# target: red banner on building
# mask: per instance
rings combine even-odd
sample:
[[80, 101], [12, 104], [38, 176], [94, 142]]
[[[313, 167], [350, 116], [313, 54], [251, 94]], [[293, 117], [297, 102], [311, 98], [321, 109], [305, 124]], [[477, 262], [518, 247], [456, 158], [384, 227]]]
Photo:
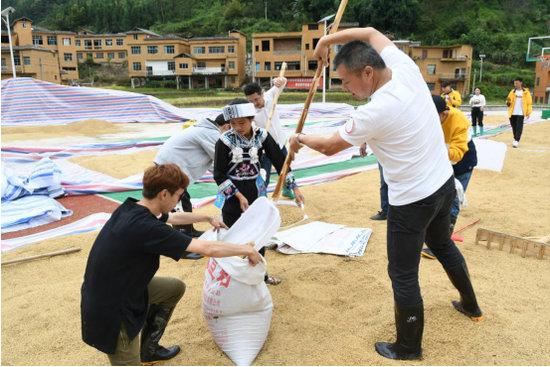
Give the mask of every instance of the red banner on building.
[[[313, 77], [305, 77], [301, 78], [287, 78], [287, 83], [286, 88], [288, 89], [301, 90], [309, 90], [312, 82], [313, 82]], [[322, 90], [323, 77], [321, 75], [318, 85], [317, 90]]]

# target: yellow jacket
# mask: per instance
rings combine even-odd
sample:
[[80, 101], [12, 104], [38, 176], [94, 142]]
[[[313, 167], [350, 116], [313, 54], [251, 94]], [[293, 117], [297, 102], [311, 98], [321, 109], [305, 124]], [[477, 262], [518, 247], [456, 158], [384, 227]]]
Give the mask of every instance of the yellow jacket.
[[[523, 115], [528, 117], [532, 112], [532, 98], [530, 92], [528, 88], [523, 88], [523, 95], [522, 99]], [[516, 99], [515, 90], [516, 89], [512, 89], [508, 95], [507, 99], [508, 111], [508, 117], [510, 118], [513, 112]]]
[[448, 107], [452, 107], [457, 108], [462, 104], [462, 101], [461, 96], [459, 92], [453, 89], [449, 94], [442, 93], [441, 97], [446, 100], [447, 104]]
[[450, 107], [448, 115], [442, 123], [442, 127], [444, 135], [445, 142], [448, 148], [449, 160], [454, 164], [462, 160], [463, 156], [468, 150], [468, 131], [470, 123], [465, 114], [456, 108]]

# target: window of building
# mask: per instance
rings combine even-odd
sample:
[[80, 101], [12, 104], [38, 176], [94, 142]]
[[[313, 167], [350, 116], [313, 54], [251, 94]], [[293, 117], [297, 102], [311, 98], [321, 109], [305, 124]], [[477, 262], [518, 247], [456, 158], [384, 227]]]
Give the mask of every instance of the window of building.
[[308, 24], [308, 30], [318, 30], [318, 24]]
[[430, 91], [434, 91], [435, 89], [435, 83], [427, 83], [427, 85]]
[[43, 44], [43, 40], [42, 36], [38, 35], [33, 35], [32, 40], [33, 38], [33, 45], [41, 45]]
[[262, 51], [270, 51], [270, 44], [269, 40], [263, 40], [262, 43]]
[[540, 77], [536, 77], [536, 83], [535, 83], [537, 87], [540, 85]]
[[173, 54], [175, 53], [175, 49], [174, 45], [165, 45], [164, 48], [166, 54]]
[[57, 45], [57, 40], [56, 36], [47, 36], [47, 44], [50, 45]]
[[23, 59], [24, 65], [31, 65], [31, 58], [26, 56], [24, 56]]
[[260, 71], [260, 62], [256, 62], [255, 65], [255, 71], [258, 72]]
[[209, 46], [208, 51], [210, 53], [224, 53], [225, 51], [225, 47], [223, 46]]
[[108, 53], [107, 56], [107, 58], [112, 60], [113, 59], [115, 58], [115, 53]]
[[141, 63], [139, 62], [133, 62], [133, 69], [134, 71], [138, 71], [141, 70]]
[[235, 47], [231, 45], [232, 46], [228, 46], [227, 51], [229, 53], [235, 53]]
[[319, 40], [319, 38], [315, 38], [313, 39], [312, 48], [315, 49]]
[[[300, 62], [298, 61], [289, 61], [291, 62], [287, 62], [287, 69], [290, 70], [300, 70]], [[279, 69], [276, 70], [280, 70], [280, 67]]]
[[175, 71], [176, 70], [175, 63], [174, 61], [169, 61], [168, 64], [167, 62], [168, 70], [173, 71]]
[[277, 60], [274, 64], [275, 71], [276, 70], [281, 70], [282, 64], [282, 62], [278, 61]]
[[422, 54], [421, 58], [424, 59], [426, 59], [428, 56], [428, 50], [422, 50]]
[[1, 66], [2, 70], [5, 70], [7, 67], [6, 62], [6, 58], [1, 58]]
[[64, 53], [64, 61], [72, 61], [73, 59], [73, 55], [70, 53]]
[[104, 54], [102, 52], [98, 52], [97, 54], [96, 52], [96, 58], [97, 58], [99, 59], [104, 57]]
[[20, 60], [20, 56], [18, 55], [14, 55], [14, 65], [16, 66], [20, 66], [21, 64]]
[[63, 45], [66, 46], [70, 46], [71, 44], [71, 39], [69, 38], [63, 38]]
[[235, 62], [233, 61], [229, 61], [228, 64], [229, 69], [235, 69]]
[[453, 53], [451, 49], [447, 49], [443, 50], [443, 56], [441, 57], [446, 58], [453, 58]]
[[82, 60], [83, 58], [83, 54], [80, 52], [77, 53], [77, 58], [78, 60]]
[[270, 71], [271, 69], [271, 62], [265, 62], [264, 65], [264, 70], [266, 71]]
[[235, 84], [237, 79], [236, 78], [235, 76], [231, 76], [230, 78], [230, 82], [231, 84]]
[[75, 45], [79, 47], [81, 46], [81, 40], [75, 40]]
[[206, 68], [206, 63], [201, 61], [200, 61], [198, 62], [197, 63], [197, 68], [201, 69]]
[[113, 44], [113, 40], [111, 39], [106, 39], [105, 41], [105, 45], [108, 46], [112, 46]]
[[138, 40], [138, 34], [134, 34], [133, 37], [134, 40]]
[[188, 67], [188, 63], [180, 63], [179, 66], [180, 69], [188, 69], [189, 65]]
[[255, 45], [255, 51], [258, 52], [259, 52], [259, 45]]
[[140, 54], [141, 52], [141, 47], [139, 46], [131, 46], [131, 53], [134, 54]]
[[147, 46], [148, 53], [151, 54], [157, 54], [158, 52], [158, 46]]
[[427, 67], [427, 74], [430, 75], [435, 75], [436, 71], [436, 65], [434, 64], [428, 64]]
[[119, 59], [125, 59], [126, 55], [126, 53], [124, 52], [119, 52], [118, 55]]
[[116, 41], [116, 45], [118, 46], [122, 46], [124, 44], [124, 40], [121, 38], [117, 38]]
[[22, 24], [23, 29], [24, 28], [27, 28], [27, 22], [24, 21]]
[[309, 50], [309, 48], [310, 44], [308, 43], [305, 44], [305, 49], [308, 50]]
[[93, 61], [93, 54], [91, 53], [87, 53], [86, 56], [86, 58]]
[[308, 70], [313, 70], [314, 72], [317, 68], [317, 60], [309, 60], [308, 63]]
[[94, 49], [97, 49], [102, 47], [102, 40], [100, 39], [96, 39], [94, 40], [93, 41]]
[[84, 40], [84, 48], [87, 49], [92, 49], [92, 40]]
[[206, 52], [206, 48], [203, 46], [198, 46], [193, 48], [193, 53], [196, 54], [204, 54]]

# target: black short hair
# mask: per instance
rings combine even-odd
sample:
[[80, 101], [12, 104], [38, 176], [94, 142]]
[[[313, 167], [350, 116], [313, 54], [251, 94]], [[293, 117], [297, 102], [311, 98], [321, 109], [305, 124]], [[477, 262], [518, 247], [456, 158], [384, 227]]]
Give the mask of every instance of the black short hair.
[[260, 95], [261, 95], [262, 91], [261, 86], [257, 83], [248, 83], [250, 84], [246, 84], [243, 89], [245, 95], [248, 96], [253, 94], [256, 93]]
[[451, 83], [448, 81], [445, 81], [441, 82], [441, 87], [444, 88], [448, 86], [451, 86]]
[[480, 92], [481, 95], [482, 91], [480, 87], [475, 87], [474, 89], [474, 93], [477, 88], [478, 90], [479, 88]]
[[229, 104], [230, 105], [242, 104], [246, 104], [250, 103], [249, 101], [243, 98], [235, 98], [237, 99], [233, 99]]
[[218, 126], [222, 126], [229, 123], [229, 121], [226, 121], [224, 118], [223, 114], [219, 114], [215, 119], [214, 121]]
[[355, 40], [347, 43], [340, 49], [334, 60], [335, 67], [338, 68], [342, 63], [346, 68], [348, 70], [354, 72], [359, 72], [366, 66], [370, 66], [375, 69], [383, 69], [387, 67], [384, 61], [374, 48], [367, 43], [359, 40]]
[[521, 77], [517, 77], [512, 81], [518, 81], [522, 83], [523, 83], [523, 79]]

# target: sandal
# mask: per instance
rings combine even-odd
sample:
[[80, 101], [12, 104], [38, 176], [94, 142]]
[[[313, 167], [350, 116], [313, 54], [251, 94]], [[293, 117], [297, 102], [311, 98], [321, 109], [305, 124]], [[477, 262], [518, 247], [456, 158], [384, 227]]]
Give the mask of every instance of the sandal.
[[266, 280], [265, 278], [265, 283], [269, 285], [276, 285], [280, 284], [282, 280], [279, 278], [272, 276], [267, 276]]

